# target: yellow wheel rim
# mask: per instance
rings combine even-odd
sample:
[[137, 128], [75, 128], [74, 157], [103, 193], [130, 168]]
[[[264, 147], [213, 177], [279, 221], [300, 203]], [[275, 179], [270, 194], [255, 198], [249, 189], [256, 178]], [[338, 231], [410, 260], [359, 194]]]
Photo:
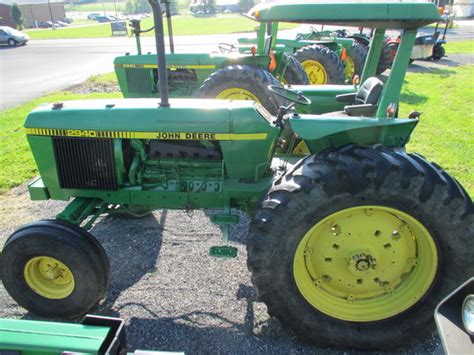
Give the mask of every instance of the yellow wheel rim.
[[293, 155], [307, 155], [310, 153], [309, 149], [304, 141], [300, 141], [294, 148], [292, 152]]
[[68, 267], [60, 261], [54, 258], [45, 256], [39, 256], [28, 261], [24, 269], [24, 277], [27, 284], [33, 291], [42, 296], [49, 299], [62, 299], [68, 297], [73, 292], [75, 284], [74, 277], [72, 273]]
[[324, 67], [320, 62], [313, 60], [306, 60], [301, 63], [304, 69], [308, 76], [311, 85], [322, 85], [327, 83], [328, 82], [328, 78], [327, 73]]
[[410, 308], [426, 294], [433, 282], [437, 271], [438, 261], [437, 249], [434, 240], [426, 228], [415, 218], [401, 211], [391, 208], [379, 206], [361, 206], [342, 210], [330, 215], [314, 225], [305, 235], [299, 244], [296, 251], [293, 266], [294, 277], [298, 288], [302, 295], [313, 307], [329, 316], [346, 321], [361, 322], [376, 321], [394, 316]]
[[355, 64], [353, 60], [350, 56], [347, 56], [346, 60], [345, 61], [345, 69], [344, 67], [345, 76], [346, 80], [352, 81], [353, 76], [354, 78], [355, 72]]
[[216, 97], [216, 99], [240, 100], [252, 100], [258, 103], [260, 103], [260, 101], [254, 94], [247, 90], [240, 88], [229, 88], [219, 93]]

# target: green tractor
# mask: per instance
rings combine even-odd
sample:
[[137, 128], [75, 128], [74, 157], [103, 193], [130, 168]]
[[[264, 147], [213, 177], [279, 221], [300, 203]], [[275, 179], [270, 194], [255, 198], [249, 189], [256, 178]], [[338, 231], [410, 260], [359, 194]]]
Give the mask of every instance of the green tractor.
[[[16, 302], [35, 315], [57, 318], [74, 318], [86, 313], [108, 294], [109, 262], [102, 246], [88, 230], [101, 214], [122, 212], [134, 215], [157, 209], [219, 209], [210, 219], [222, 227], [222, 243], [211, 248], [210, 255], [235, 258], [237, 249], [228, 244], [230, 226], [239, 220], [233, 209], [243, 210], [252, 216], [247, 244], [248, 264], [260, 300], [266, 304], [270, 315], [279, 319], [282, 325], [304, 340], [329, 346], [360, 348], [385, 348], [399, 346], [422, 339], [434, 331], [432, 313], [440, 299], [473, 273], [474, 207], [463, 187], [439, 166], [404, 148], [417, 124], [417, 112], [406, 118], [395, 118], [401, 89], [418, 28], [439, 20], [439, 13], [433, 3], [292, 3], [294, 18], [286, 11], [288, 4], [265, 4], [252, 9], [249, 15], [265, 22], [296, 21], [306, 14], [304, 22], [319, 24], [360, 25], [376, 28], [358, 91], [339, 95], [335, 99], [344, 109], [322, 115], [296, 113], [293, 105], [309, 105], [310, 99], [300, 92], [272, 85], [269, 90], [290, 102], [273, 115], [255, 101], [168, 99], [168, 91], [161, 5], [155, 0], [151, 0], [155, 21], [160, 99], [117, 99], [59, 102], [37, 108], [28, 115], [25, 124], [27, 138], [41, 176], [29, 185], [31, 200], [69, 200], [67, 207], [52, 220], [36, 221], [17, 230], [7, 239], [0, 256], [0, 274], [4, 287]], [[374, 77], [386, 28], [398, 28], [403, 32], [394, 63], [386, 84]], [[290, 147], [300, 138], [310, 150], [304, 157], [276, 153], [284, 127], [291, 126]]]
[[[302, 66], [292, 57], [284, 53], [273, 54], [268, 47], [257, 54], [239, 55], [224, 53], [175, 53], [169, 7], [169, 1], [162, 1], [166, 6], [170, 48], [171, 53], [166, 54], [168, 89], [171, 97], [193, 97], [225, 99], [234, 99], [258, 101], [274, 114], [277, 112], [280, 102], [277, 97], [267, 90], [268, 85], [277, 85], [281, 82], [287, 84], [309, 84], [307, 76]], [[160, 97], [159, 71], [155, 62], [156, 54], [143, 54], [141, 49], [140, 34], [154, 29], [142, 30], [138, 20], [134, 20], [130, 23], [137, 42], [137, 54], [116, 57], [114, 61], [115, 71], [121, 91], [126, 98], [150, 97]]]
[[[257, 29], [257, 38], [239, 38], [239, 52], [244, 53], [251, 51], [258, 51], [264, 42], [263, 38], [271, 38], [272, 42], [271, 47], [272, 51], [277, 53], [281, 52], [289, 54], [299, 61], [305, 70], [308, 76], [310, 84], [315, 85], [351, 83], [354, 76], [361, 75], [367, 55], [367, 48], [352, 38], [340, 38], [336, 36], [330, 31], [318, 32], [313, 31], [308, 34], [298, 34], [295, 39], [286, 39], [278, 36], [278, 31], [279, 23], [261, 22]], [[257, 44], [257, 47], [251, 46]]]
[[[354, 75], [360, 75], [360, 63], [364, 64], [369, 48], [370, 40], [373, 35], [373, 28], [369, 35], [365, 32], [363, 26], [358, 33], [349, 33], [344, 29], [340, 29], [333, 31], [319, 31], [314, 28], [308, 33], [302, 33], [297, 36], [297, 40], [320, 40], [325, 37], [331, 36], [335, 37], [338, 41], [352, 39], [354, 44], [352, 49], [347, 49], [347, 58], [345, 68], [346, 73], [351, 73], [350, 69], [354, 67]], [[391, 37], [386, 36], [383, 46], [377, 69], [376, 74], [380, 74], [391, 67], [393, 61], [392, 48], [393, 47]]]

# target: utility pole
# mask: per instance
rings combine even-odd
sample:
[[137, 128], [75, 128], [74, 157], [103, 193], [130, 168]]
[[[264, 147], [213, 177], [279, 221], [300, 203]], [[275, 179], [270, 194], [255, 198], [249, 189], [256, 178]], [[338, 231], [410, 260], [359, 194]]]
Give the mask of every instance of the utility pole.
[[116, 7], [116, 0], [114, 0], [115, 15], [118, 19], [117, 5]]
[[51, 19], [52, 25], [52, 30], [55, 30], [55, 27], [53, 14], [51, 6], [50, 0], [48, 0], [48, 5]]
[[102, 0], [103, 6], [103, 10], [104, 16], [106, 16], [105, 5], [105, 0]]

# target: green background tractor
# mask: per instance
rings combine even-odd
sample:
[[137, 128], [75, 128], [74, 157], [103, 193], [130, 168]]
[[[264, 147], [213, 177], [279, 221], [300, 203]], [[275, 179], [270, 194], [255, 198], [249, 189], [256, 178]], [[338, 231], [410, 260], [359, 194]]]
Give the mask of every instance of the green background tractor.
[[[156, 0], [150, 0], [154, 12], [161, 99], [116, 99], [62, 102], [41, 106], [30, 113], [25, 121], [26, 135], [41, 176], [28, 186], [31, 199], [71, 201], [55, 219], [35, 222], [18, 229], [7, 239], [0, 256], [0, 274], [4, 287], [17, 303], [38, 316], [72, 318], [85, 314], [106, 296], [110, 266], [104, 249], [88, 230], [101, 214], [160, 209], [219, 209], [210, 219], [222, 228], [222, 243], [211, 248], [211, 256], [236, 257], [236, 249], [228, 243], [230, 226], [240, 220], [232, 209], [246, 210], [252, 217], [247, 243], [248, 265], [259, 299], [266, 304], [269, 313], [301, 339], [328, 346], [374, 349], [395, 347], [426, 338], [434, 329], [432, 314], [437, 303], [473, 272], [474, 209], [471, 199], [459, 183], [436, 164], [404, 148], [417, 124], [419, 114], [413, 113], [407, 118], [396, 118], [399, 99], [417, 28], [439, 20], [439, 13], [432, 3], [293, 3], [293, 15], [288, 13], [286, 4], [265, 4], [252, 9], [249, 15], [266, 22], [297, 21], [307, 14], [304, 22], [376, 28], [358, 91], [337, 95], [336, 100], [344, 108], [322, 115], [296, 113], [292, 105], [307, 106], [311, 101], [302, 93], [274, 85], [268, 90], [292, 104], [280, 107], [278, 115], [272, 115], [257, 102], [233, 100], [168, 99], [168, 90], [161, 6]], [[375, 77], [386, 28], [399, 28], [402, 33], [394, 64], [385, 84]], [[285, 125], [291, 127], [290, 147], [301, 139], [310, 151], [303, 157], [277, 153]]]
[[[167, 15], [170, 38], [170, 47], [171, 53], [167, 54], [167, 77], [169, 85], [169, 92], [171, 97], [192, 97], [251, 100], [258, 101], [272, 113], [276, 113], [280, 103], [267, 89], [267, 85], [278, 85], [279, 81], [289, 84], [309, 84], [308, 78], [302, 66], [295, 60], [286, 54], [282, 53], [277, 54], [278, 61], [269, 48], [256, 54], [242, 55], [232, 55], [224, 53], [174, 53], [174, 48], [172, 34], [171, 17]], [[132, 30], [137, 40], [137, 54], [116, 57], [114, 61], [115, 70], [121, 91], [126, 98], [147, 97], [156, 97], [160, 96], [159, 87], [159, 73], [155, 60], [156, 54], [141, 54], [140, 34], [149, 30], [142, 31], [139, 21], [132, 21]], [[164, 2], [168, 7], [170, 2]]]
[[262, 38], [270, 38], [272, 42], [271, 49], [277, 53], [281, 52], [289, 54], [299, 61], [305, 69], [311, 84], [315, 85], [332, 84], [343, 84], [346, 82], [352, 82], [354, 75], [361, 75], [367, 54], [367, 48], [359, 44], [359, 42], [349, 38], [340, 38], [333, 35], [330, 31], [318, 32], [313, 32], [305, 34], [299, 34], [293, 39], [286, 39], [278, 36], [278, 23], [269, 23], [263, 22], [258, 26], [256, 38], [238, 38], [240, 53], [248, 53], [252, 44], [257, 44], [257, 48], [262, 47], [265, 42]]

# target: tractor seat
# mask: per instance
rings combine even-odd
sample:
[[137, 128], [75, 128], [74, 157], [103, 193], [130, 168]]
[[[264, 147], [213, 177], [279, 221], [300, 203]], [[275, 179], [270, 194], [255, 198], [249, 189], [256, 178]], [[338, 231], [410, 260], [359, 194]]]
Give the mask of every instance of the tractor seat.
[[375, 77], [370, 77], [361, 85], [356, 93], [344, 94], [336, 96], [336, 101], [350, 104], [345, 106], [343, 112], [336, 112], [327, 114], [333, 116], [331, 115], [339, 116], [337, 115], [360, 116], [371, 116], [375, 114], [377, 107], [377, 105], [381, 95], [384, 83]]

